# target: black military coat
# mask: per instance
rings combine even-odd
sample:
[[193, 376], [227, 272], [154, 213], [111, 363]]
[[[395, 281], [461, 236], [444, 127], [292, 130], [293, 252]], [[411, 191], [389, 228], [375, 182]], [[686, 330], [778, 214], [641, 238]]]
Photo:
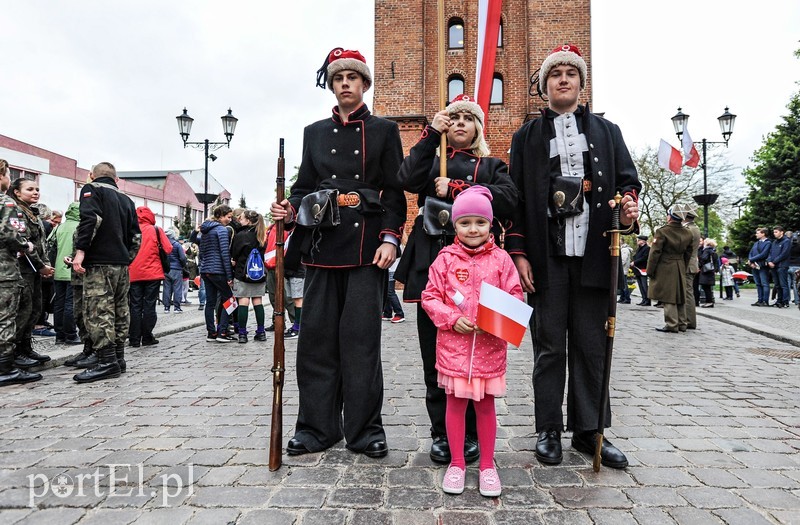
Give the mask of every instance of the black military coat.
[[[502, 160], [491, 157], [477, 157], [469, 150], [457, 150], [447, 148], [447, 177], [451, 179], [448, 195], [441, 200], [451, 203], [460, 192], [473, 185], [481, 185], [487, 187], [493, 195], [492, 205], [497, 224], [511, 218], [518, 201], [517, 191], [508, 174], [507, 165]], [[395, 273], [395, 279], [405, 284], [403, 301], [412, 302], [419, 301], [428, 281], [428, 269], [442, 248], [454, 241], [452, 237], [430, 236], [423, 230], [421, 215], [416, 218], [406, 249]], [[422, 209], [428, 196], [436, 197], [434, 180], [440, 176], [440, 160], [435, 151], [440, 143], [441, 134], [429, 125], [423, 132], [419, 142], [414, 146], [400, 168], [400, 175], [406, 191], [418, 194], [418, 206]], [[495, 230], [495, 236], [500, 230], [499, 225]]]
[[[575, 114], [581, 121], [581, 128], [587, 139], [588, 149], [585, 166], [586, 176], [592, 183], [590, 206], [589, 230], [582, 265], [582, 286], [608, 289], [610, 285], [610, 271], [609, 240], [603, 233], [611, 228], [612, 210], [608, 203], [616, 193], [638, 195], [641, 188], [636, 169], [618, 126], [590, 112], [587, 107], [581, 107]], [[553, 226], [547, 216], [550, 191], [550, 160], [549, 142], [555, 135], [552, 120], [543, 112], [542, 116], [526, 123], [515, 133], [512, 140], [510, 174], [519, 191], [520, 202], [513, 223], [506, 236], [506, 250], [511, 254], [525, 255], [532, 266], [534, 285], [537, 289], [548, 288], [547, 262], [551, 252], [549, 227]]]
[[[292, 186], [289, 200], [295, 212], [299, 210], [303, 197], [324, 187], [339, 189], [340, 193], [357, 192], [361, 189], [380, 191], [380, 211], [363, 213], [361, 207], [339, 207], [341, 223], [333, 228], [307, 229], [297, 225], [288, 251], [300, 250], [303, 263], [310, 266], [341, 268], [370, 265], [386, 233], [399, 239], [406, 216], [406, 201], [398, 175], [398, 171], [403, 157], [401, 140], [396, 123], [371, 115], [365, 104], [350, 114], [345, 124], [338, 113], [338, 107], [334, 107], [332, 117], [313, 123], [305, 128], [302, 159], [296, 183]], [[287, 253], [287, 261], [292, 255]]]

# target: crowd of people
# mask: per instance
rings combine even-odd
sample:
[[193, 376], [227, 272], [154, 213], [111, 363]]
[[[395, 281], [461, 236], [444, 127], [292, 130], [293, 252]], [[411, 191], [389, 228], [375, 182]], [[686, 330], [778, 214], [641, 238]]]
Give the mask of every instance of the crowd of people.
[[[716, 304], [714, 289], [718, 284], [722, 300], [732, 301], [741, 296], [739, 285], [752, 279], [757, 288], [757, 300], [752, 306], [786, 308], [792, 303], [800, 308], [799, 286], [800, 282], [800, 236], [778, 225], [773, 228], [771, 240], [769, 228], [758, 228], [748, 257], [743, 264], [729, 246], [724, 246], [719, 254], [716, 239], [703, 237], [695, 223], [698, 210], [691, 204], [677, 204], [667, 212], [667, 225], [656, 232], [652, 241], [646, 234], [637, 236], [637, 248], [629, 265], [622, 263], [620, 275], [627, 277], [629, 267], [642, 298], [638, 306], [655, 306], [664, 308], [665, 326], [656, 328], [657, 331], [676, 333], [697, 328], [695, 307], [713, 308]], [[631, 303], [627, 278], [620, 287], [628, 290], [627, 294], [621, 290], [618, 303]]]
[[[562, 432], [571, 432], [571, 448], [593, 457], [598, 446], [601, 464], [618, 470], [628, 466], [627, 456], [602, 435], [611, 424], [610, 402], [603, 380], [613, 275], [619, 271], [624, 285], [629, 263], [641, 288], [643, 306], [657, 300], [664, 308], [666, 333], [696, 328], [694, 305], [703, 297], [703, 306], [714, 306], [713, 287], [718, 270], [733, 294], [731, 257], [719, 258], [714, 240], [701, 238], [691, 206], [677, 206], [667, 212], [667, 225], [656, 232], [652, 244], [644, 234], [637, 237], [638, 250], [622, 247], [623, 265], [613, 267], [606, 232], [614, 227], [638, 234], [638, 200], [642, 185], [619, 127], [578, 103], [587, 80], [588, 68], [577, 46], [566, 44], [553, 50], [541, 64], [539, 85], [548, 106], [513, 134], [510, 165], [491, 155], [484, 138], [485, 111], [470, 96], [460, 95], [435, 115], [405, 159], [397, 123], [372, 115], [362, 98], [374, 81], [365, 58], [357, 51], [335, 48], [317, 73], [317, 85], [332, 92], [336, 100], [331, 114], [305, 128], [302, 162], [288, 197], [270, 204], [271, 218], [284, 223], [285, 283], [276, 282], [277, 231], [258, 212], [219, 205], [191, 236], [186, 251], [170, 231], [161, 231], [148, 208], [137, 208], [117, 187], [113, 164], [96, 165], [76, 207], [67, 210], [65, 225], [73, 221], [73, 246], [60, 246], [52, 264], [45, 251], [43, 226], [32, 209], [39, 189], [16, 181], [3, 201], [0, 294], [15, 305], [16, 320], [5, 311], [0, 318], [0, 383], [9, 384], [36, 380], [14, 361], [21, 356], [36, 364], [47, 357], [34, 353], [29, 341], [40, 307], [33, 298], [56, 267], [67, 265], [57, 282], [71, 283], [72, 313], [85, 348], [79, 362], [94, 361], [75, 378], [79, 383], [117, 377], [125, 370], [124, 347], [157, 344], [153, 331], [160, 282], [164, 311], [181, 312], [181, 282], [187, 262], [197, 256], [207, 341], [248, 343], [249, 306], [255, 313], [254, 341], [264, 341], [275, 320], [267, 327], [263, 296], [275, 305], [276, 286], [284, 286], [290, 326], [283, 336], [297, 339], [296, 370], [300, 409], [286, 452], [294, 456], [323, 451], [343, 440], [348, 450], [376, 459], [390, 451], [382, 421], [384, 378], [381, 357], [382, 320], [400, 323], [406, 318], [394, 290], [395, 280], [404, 284], [403, 301], [417, 304], [417, 328], [431, 434], [430, 459], [447, 466], [441, 490], [454, 495], [464, 491], [467, 465], [479, 460], [479, 491], [486, 497], [500, 496], [503, 487], [493, 459], [497, 429], [495, 398], [506, 393], [506, 341], [480, 328], [476, 318], [482, 282], [532, 305], [533, 379], [536, 442], [534, 456], [545, 466], [562, 462]], [[790, 249], [781, 228], [774, 228], [775, 242], [760, 240], [753, 265], [771, 270], [780, 288], [778, 304], [789, 302], [785, 286]], [[417, 194], [420, 211], [406, 240], [404, 232], [407, 211], [404, 190]], [[8, 187], [8, 170], [3, 167], [0, 181]], [[625, 285], [619, 301], [631, 302]], [[67, 329], [63, 340], [77, 340]]]

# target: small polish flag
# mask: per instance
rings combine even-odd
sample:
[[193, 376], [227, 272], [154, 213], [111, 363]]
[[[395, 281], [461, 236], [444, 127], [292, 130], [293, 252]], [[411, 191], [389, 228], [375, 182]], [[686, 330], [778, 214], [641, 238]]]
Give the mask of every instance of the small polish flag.
[[518, 347], [521, 343], [533, 311], [531, 306], [502, 290], [483, 281], [481, 287], [477, 317], [477, 325], [482, 329]]
[[233, 313], [236, 309], [238, 307], [238, 303], [235, 298], [236, 297], [230, 297], [228, 300], [224, 301], [223, 306], [226, 311], [229, 315]]
[[658, 163], [661, 168], [668, 170], [676, 174], [681, 174], [682, 158], [680, 151], [673, 147], [662, 139], [661, 140], [658, 152]]
[[457, 290], [456, 290], [452, 297], [454, 304], [460, 308], [465, 298], [461, 292]]

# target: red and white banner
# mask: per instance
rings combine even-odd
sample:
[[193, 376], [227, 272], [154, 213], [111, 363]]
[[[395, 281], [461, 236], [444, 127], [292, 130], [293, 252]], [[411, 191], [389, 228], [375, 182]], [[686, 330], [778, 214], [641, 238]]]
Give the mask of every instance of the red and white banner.
[[489, 108], [493, 84], [495, 64], [501, 17], [502, 0], [479, 0], [478, 11], [478, 31], [475, 87], [475, 97], [479, 105], [484, 112], [486, 122], [483, 123], [484, 133], [488, 126]]
[[662, 139], [659, 146], [658, 155], [658, 163], [661, 168], [666, 169], [676, 174], [681, 174], [682, 158], [680, 151], [673, 147]]
[[230, 315], [235, 311], [238, 306], [238, 303], [234, 296], [229, 298], [229, 299], [223, 302], [223, 306], [227, 313]]
[[684, 155], [684, 165], [694, 168], [698, 166], [700, 159], [699, 154], [692, 140], [687, 128], [684, 128], [682, 136], [682, 147]]
[[481, 287], [476, 324], [482, 329], [518, 347], [521, 343], [534, 309], [526, 303], [498, 288], [483, 281]]

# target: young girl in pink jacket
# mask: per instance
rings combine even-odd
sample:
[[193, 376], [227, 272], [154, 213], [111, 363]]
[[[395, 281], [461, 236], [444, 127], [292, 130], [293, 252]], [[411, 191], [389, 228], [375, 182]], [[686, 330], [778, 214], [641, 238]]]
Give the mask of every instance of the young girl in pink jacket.
[[490, 231], [493, 218], [490, 190], [481, 186], [473, 186], [459, 194], [453, 204], [452, 215], [457, 237], [456, 242], [442, 250], [430, 268], [428, 285], [422, 294], [422, 306], [438, 329], [437, 340], [437, 360], [438, 382], [447, 394], [446, 427], [452, 458], [443, 480], [443, 492], [460, 495], [464, 489], [466, 465], [464, 455], [466, 405], [472, 400], [476, 414], [478, 439], [481, 451], [480, 462], [480, 494], [489, 497], [500, 496], [501, 483], [494, 465], [494, 450], [497, 427], [494, 398], [505, 394], [506, 386], [505, 379], [507, 342], [483, 331], [475, 324], [481, 285], [484, 281], [509, 293], [522, 300], [522, 291], [516, 268], [510, 256], [495, 243]]

